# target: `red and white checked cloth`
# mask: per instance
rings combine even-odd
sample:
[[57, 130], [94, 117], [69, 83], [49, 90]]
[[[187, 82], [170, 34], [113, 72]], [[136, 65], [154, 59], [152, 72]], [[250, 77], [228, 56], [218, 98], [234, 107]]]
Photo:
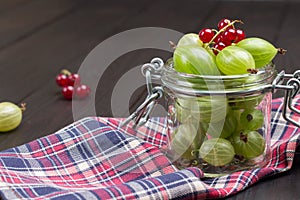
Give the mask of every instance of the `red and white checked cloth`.
[[[27, 144], [0, 152], [0, 196], [4, 199], [84, 199], [92, 200], [97, 199], [201, 199], [208, 198], [212, 199], [224, 197], [237, 193], [264, 178], [287, 170], [291, 168], [297, 144], [300, 140], [300, 132], [298, 128], [285, 122], [281, 115], [282, 99], [275, 99], [272, 104], [272, 158], [266, 167], [253, 170], [238, 172], [217, 178], [203, 179], [203, 173], [198, 168], [190, 168], [183, 170], [177, 170], [160, 151], [159, 147], [165, 144], [165, 118], [154, 118], [148, 123], [137, 131], [131, 130], [130, 125], [119, 131], [117, 127], [122, 119], [89, 117], [76, 122], [51, 135], [38, 139]], [[300, 108], [300, 96], [297, 97], [296, 107]]]

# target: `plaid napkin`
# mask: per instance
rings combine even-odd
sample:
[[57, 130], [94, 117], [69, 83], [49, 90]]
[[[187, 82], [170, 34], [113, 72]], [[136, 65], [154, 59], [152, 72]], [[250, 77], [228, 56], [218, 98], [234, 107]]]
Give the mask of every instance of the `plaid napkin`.
[[[0, 196], [4, 199], [82, 199], [189, 199], [219, 198], [234, 194], [248, 187], [265, 177], [274, 175], [287, 170], [291, 168], [296, 147], [299, 142], [300, 134], [299, 128], [286, 123], [281, 116], [283, 99], [274, 99], [272, 105], [272, 158], [268, 164], [262, 168], [246, 171], [237, 172], [229, 175], [216, 178], [203, 178], [203, 173], [197, 168], [188, 168], [184, 170], [177, 170], [160, 151], [160, 147], [164, 145], [166, 141], [165, 131], [166, 118], [152, 118], [147, 124], [136, 131], [132, 129], [130, 125], [122, 129], [118, 129], [118, 125], [122, 119], [90, 117], [77, 121], [53, 134], [36, 140], [26, 144], [0, 152]], [[296, 107], [300, 108], [300, 96], [297, 97]], [[300, 119], [295, 116], [295, 121]]]

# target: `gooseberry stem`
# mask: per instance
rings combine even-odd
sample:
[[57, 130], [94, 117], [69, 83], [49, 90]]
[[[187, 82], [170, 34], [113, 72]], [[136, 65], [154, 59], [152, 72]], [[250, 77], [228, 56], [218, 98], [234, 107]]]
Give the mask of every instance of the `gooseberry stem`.
[[244, 141], [246, 144], [248, 140], [247, 135], [245, 135], [242, 131], [240, 134], [240, 140]]
[[216, 51], [218, 52], [222, 51], [216, 48], [212, 47], [211, 47], [211, 49]]
[[175, 50], [177, 46], [173, 41], [169, 41], [170, 47], [174, 50]]
[[66, 76], [70, 76], [72, 74], [69, 70], [65, 69], [62, 69], [60, 73], [66, 75]]
[[199, 150], [192, 150], [191, 153], [192, 156], [194, 156], [199, 154]]
[[20, 106], [21, 111], [24, 112], [26, 109], [26, 103], [21, 103]]
[[[257, 74], [258, 73], [258, 69], [250, 68], [246, 70], [248, 71], [246, 72], [249, 72], [251, 74]], [[247, 119], [248, 119], [248, 118], [247, 117]]]
[[281, 55], [286, 55], [284, 54], [288, 51], [282, 48], [278, 48], [278, 53], [283, 54]]

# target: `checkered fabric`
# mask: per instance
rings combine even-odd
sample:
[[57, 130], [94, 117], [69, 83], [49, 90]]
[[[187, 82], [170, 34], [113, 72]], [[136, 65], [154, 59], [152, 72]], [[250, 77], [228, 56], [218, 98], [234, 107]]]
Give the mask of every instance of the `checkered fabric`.
[[[203, 174], [198, 168], [188, 168], [184, 170], [177, 170], [160, 151], [160, 147], [166, 143], [165, 128], [166, 118], [153, 118], [143, 127], [136, 131], [130, 128], [130, 125], [122, 129], [118, 129], [118, 125], [122, 119], [90, 117], [77, 121], [53, 134], [36, 140], [24, 145], [0, 152], [0, 194], [3, 199], [83, 199], [91, 200], [96, 199], [202, 199], [206, 198], [211, 199], [225, 197], [241, 191], [265, 177], [274, 175], [287, 170], [291, 168], [296, 147], [299, 142], [300, 134], [299, 128], [285, 122], [281, 115], [282, 105], [282, 99], [275, 99], [272, 104], [272, 139], [271, 143], [272, 151], [272, 157], [270, 161], [265, 167], [253, 170], [237, 172], [229, 175], [216, 178], [204, 179]], [[298, 95], [296, 106], [300, 109], [300, 99]], [[294, 115], [295, 120], [300, 120]]]

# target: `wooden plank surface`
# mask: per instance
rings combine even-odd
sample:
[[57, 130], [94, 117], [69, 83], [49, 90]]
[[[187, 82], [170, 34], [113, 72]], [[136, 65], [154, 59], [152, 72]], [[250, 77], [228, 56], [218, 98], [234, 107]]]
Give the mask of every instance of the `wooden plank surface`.
[[[115, 7], [112, 1], [109, 3], [102, 3], [89, 4], [81, 7], [69, 15], [53, 24], [46, 27], [30, 37], [15, 44], [6, 49], [0, 56], [0, 63], [4, 63], [0, 72], [4, 78], [0, 80], [0, 85], [8, 85], [11, 87], [1, 87], [1, 93], [6, 93], [5, 100], [10, 100], [14, 102], [26, 102], [28, 108], [24, 115], [22, 130], [18, 129], [8, 134], [0, 135], [0, 140], [4, 142], [1, 148], [5, 149], [9, 146], [14, 146], [54, 132], [73, 121], [72, 110], [72, 105], [70, 101], [65, 101], [60, 94], [60, 89], [54, 84], [55, 77], [63, 67], [75, 72], [79, 65], [89, 51], [108, 34], [102, 31], [103, 27], [107, 27], [107, 29], [113, 29], [121, 23], [124, 13], [129, 14], [131, 5], [128, 2]], [[105, 20], [106, 15], [110, 15], [110, 21]], [[118, 10], [118, 12], [108, 11], [113, 8]], [[102, 9], [106, 9], [106, 13], [101, 14]], [[59, 117], [49, 118], [50, 115]], [[27, 131], [32, 134], [26, 135]], [[109, 23], [114, 25], [108, 27]], [[14, 57], [18, 55], [17, 59]]]
[[55, 0], [51, 1], [40, 0], [36, 1], [19, 2], [15, 7], [11, 8], [14, 1], [10, 1], [10, 4], [4, 6], [7, 7], [6, 12], [1, 12], [0, 23], [0, 39], [0, 50], [6, 47], [10, 46], [27, 37], [38, 31], [44, 27], [49, 25], [53, 22], [66, 15], [70, 12], [77, 6], [79, 6], [82, 1], [78, 0], [73, 1], [71, 0]]
[[[265, 1], [260, 2], [218, 1], [206, 1], [190, 0], [184, 1], [134, 0], [122, 1], [114, 0], [110, 1], [56, 0], [2, 0], [0, 6], [0, 101], [11, 101], [16, 103], [27, 102], [27, 108], [21, 126], [17, 129], [8, 133], [0, 134], [0, 150], [16, 146], [52, 133], [73, 122], [72, 109], [72, 103], [62, 98], [60, 90], [55, 84], [55, 76], [63, 67], [76, 72], [87, 55], [100, 43], [120, 32], [141, 27], [160, 27], [185, 33], [190, 32], [198, 32], [201, 28], [215, 26], [220, 19], [224, 17], [243, 20], [245, 24], [240, 26], [245, 30], [248, 36], [261, 36], [269, 40], [273, 43], [288, 50], [286, 56], [278, 56], [275, 61], [279, 71], [283, 69], [288, 72], [292, 72], [300, 68], [298, 64], [300, 48], [297, 42], [300, 38], [298, 22], [300, 5], [297, 1]], [[171, 56], [171, 52], [157, 49], [141, 49], [126, 53], [107, 66], [98, 66], [107, 68], [102, 76], [96, 89], [95, 104], [98, 116], [113, 116], [111, 104], [115, 88], [122, 76], [135, 67], [149, 61], [154, 57], [160, 57], [165, 60]], [[299, 154], [298, 153], [292, 170], [279, 176], [269, 178], [238, 194], [227, 199], [299, 199], [300, 195], [298, 191], [300, 174], [299, 164], [300, 164]], [[128, 103], [126, 98], [123, 104], [118, 105], [117, 116], [126, 117], [126, 110], [134, 110], [143, 100], [146, 94], [145, 85], [139, 85], [139, 89], [134, 92]], [[141, 74], [132, 83], [143, 78]], [[145, 36], [144, 40], [151, 43], [150, 39]]]
[[2, 14], [9, 11], [13, 9], [17, 9], [19, 7], [24, 5], [25, 4], [30, 3], [33, 1], [31, 0], [1, 0], [0, 14]]

